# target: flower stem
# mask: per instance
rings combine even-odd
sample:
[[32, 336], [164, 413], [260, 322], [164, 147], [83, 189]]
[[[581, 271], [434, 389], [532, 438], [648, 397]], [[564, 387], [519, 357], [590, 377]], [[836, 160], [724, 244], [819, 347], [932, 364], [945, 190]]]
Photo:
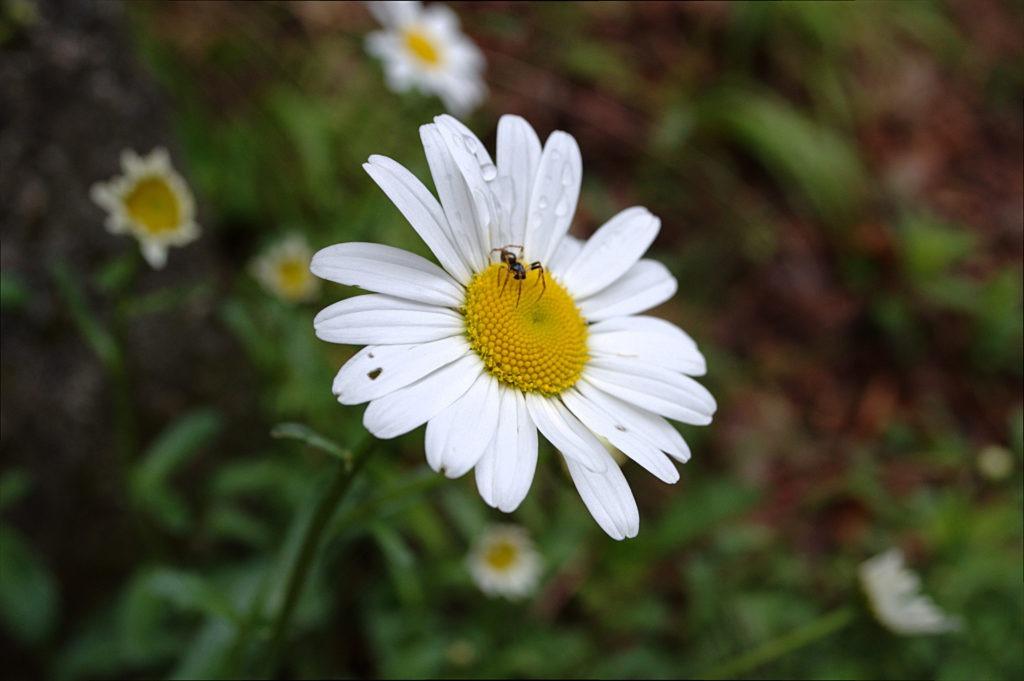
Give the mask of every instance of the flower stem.
[[270, 674], [276, 672], [290, 620], [312, 567], [314, 558], [321, 541], [322, 536], [338, 505], [342, 501], [356, 476], [370, 457], [372, 450], [369, 437], [349, 461], [339, 461], [333, 478], [320, 500], [304, 532], [301, 544], [295, 559], [290, 568], [285, 595], [274, 622], [271, 638]]
[[783, 636], [767, 642], [749, 652], [723, 663], [700, 677], [709, 679], [736, 678], [803, 647], [826, 637], [842, 629], [853, 620], [853, 609], [846, 607], [829, 613]]

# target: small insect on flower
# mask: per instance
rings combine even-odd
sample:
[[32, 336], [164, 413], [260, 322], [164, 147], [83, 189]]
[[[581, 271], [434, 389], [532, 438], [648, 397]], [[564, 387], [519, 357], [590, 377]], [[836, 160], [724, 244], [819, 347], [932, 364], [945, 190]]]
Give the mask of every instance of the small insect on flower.
[[480, 589], [486, 594], [514, 599], [522, 598], [532, 593], [536, 587], [541, 573], [541, 560], [526, 530], [519, 526], [507, 524], [492, 526], [477, 541], [467, 559], [469, 571]]
[[251, 266], [251, 273], [269, 293], [289, 302], [304, 302], [315, 298], [320, 289], [320, 281], [308, 270], [313, 253], [305, 238], [298, 234], [291, 234], [270, 247], [254, 260]]
[[960, 620], [943, 612], [929, 597], [920, 593], [920, 579], [916, 574], [905, 567], [903, 554], [899, 549], [893, 548], [862, 563], [859, 570], [861, 583], [873, 612], [880, 623], [895, 633], [903, 635], [936, 634], [958, 631], [961, 627]]
[[[516, 308], [521, 297], [522, 287], [522, 282], [527, 276], [527, 270], [518, 260], [517, 256], [509, 249], [518, 249], [520, 253], [519, 258], [523, 255], [523, 246], [519, 245], [508, 244], [491, 250], [492, 254], [496, 252], [500, 253], [500, 261], [506, 265], [510, 274], [518, 283]], [[529, 265], [529, 271], [539, 271], [539, 282], [542, 288], [541, 297], [546, 290], [546, 282], [544, 276], [544, 268], [538, 260]], [[510, 275], [506, 274], [501, 285], [501, 293], [503, 294]]]
[[429, 466], [453, 479], [474, 470], [479, 493], [487, 504], [506, 513], [514, 511], [528, 494], [537, 467], [540, 433], [557, 449], [582, 500], [601, 528], [616, 541], [637, 535], [640, 509], [624, 474], [603, 441], [669, 485], [680, 479], [675, 463], [689, 460], [689, 447], [669, 419], [692, 425], [709, 425], [717, 406], [713, 395], [692, 377], [705, 374], [706, 360], [691, 337], [668, 321], [641, 314], [671, 298], [678, 284], [664, 264], [642, 257], [659, 232], [661, 221], [643, 207], [626, 208], [599, 228], [585, 243], [568, 234], [581, 187], [582, 161], [578, 144], [566, 132], [554, 131], [543, 146], [533, 128], [518, 116], [503, 116], [498, 123], [496, 160], [469, 129], [451, 116], [439, 116], [419, 130], [439, 200], [405, 167], [384, 156], [371, 156], [364, 167], [421, 237], [442, 266], [400, 249], [369, 243], [339, 243], [315, 253], [310, 268], [318, 277], [370, 291], [327, 306], [313, 319], [317, 337], [330, 342], [366, 345], [339, 370], [331, 389], [343, 405], [369, 403], [362, 423], [378, 438], [391, 439], [426, 424], [425, 453]]
[[121, 157], [123, 173], [107, 182], [94, 184], [90, 191], [91, 199], [108, 212], [105, 226], [113, 234], [130, 233], [139, 241], [143, 256], [152, 267], [158, 269], [165, 265], [169, 246], [182, 246], [198, 238], [200, 231], [194, 220], [194, 199], [185, 181], [172, 167], [167, 150], [157, 147], [148, 156], [140, 157], [132, 150], [123, 151]]
[[367, 37], [367, 51], [383, 61], [388, 85], [394, 92], [404, 92], [414, 88], [426, 94], [434, 94], [440, 97], [448, 111], [457, 114], [465, 114], [477, 106], [487, 93], [481, 74], [484, 67], [484, 58], [477, 48], [460, 30], [457, 16], [447, 7], [435, 3], [425, 7], [419, 2], [395, 2], [368, 2], [367, 6], [385, 30], [372, 33]]

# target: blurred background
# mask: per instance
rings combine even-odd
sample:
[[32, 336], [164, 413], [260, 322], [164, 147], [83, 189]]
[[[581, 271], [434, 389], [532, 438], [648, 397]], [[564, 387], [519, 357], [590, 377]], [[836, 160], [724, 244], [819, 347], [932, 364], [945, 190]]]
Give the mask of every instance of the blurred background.
[[[253, 257], [291, 231], [305, 235], [314, 249], [345, 240], [377, 241], [427, 254], [412, 229], [359, 167], [370, 153], [386, 154], [428, 179], [417, 127], [444, 110], [434, 97], [392, 94], [363, 40], [378, 25], [360, 3], [176, 3], [1, 0], [0, 18], [0, 224], [2, 228], [0, 643], [5, 674], [20, 678], [354, 676], [1017, 678], [1024, 677], [1022, 329], [1024, 4], [1016, 0], [880, 3], [450, 3], [487, 59], [488, 100], [464, 121], [492, 148], [499, 115], [521, 113], [542, 135], [561, 128], [578, 138], [585, 165], [575, 235], [585, 236], [626, 205], [644, 204], [664, 221], [651, 255], [666, 263], [680, 282], [679, 294], [655, 313], [682, 325], [703, 347], [719, 409], [710, 428], [682, 427], [695, 455], [675, 487], [631, 466], [624, 469], [642, 508], [639, 538], [613, 543], [592, 521], [550, 449], [543, 449], [531, 494], [511, 519], [529, 529], [544, 559], [544, 576], [534, 597], [516, 603], [484, 597], [469, 578], [464, 557], [486, 524], [506, 519], [479, 501], [472, 476], [450, 482], [425, 467], [422, 430], [383, 443], [333, 517], [281, 649], [269, 651], [270, 627], [300, 535], [337, 462], [332, 454], [362, 441], [361, 407], [340, 407], [329, 392], [333, 374], [356, 348], [320, 343], [311, 332], [316, 310], [354, 291], [327, 284], [314, 302], [291, 305], [262, 289], [248, 269]], [[122, 148], [145, 152], [164, 145], [195, 194], [202, 236], [152, 271], [130, 237], [108, 235], [88, 187], [117, 173]], [[932, 637], [898, 637], [869, 616], [856, 566], [890, 546], [901, 547], [936, 603], [964, 620], [961, 633]]]

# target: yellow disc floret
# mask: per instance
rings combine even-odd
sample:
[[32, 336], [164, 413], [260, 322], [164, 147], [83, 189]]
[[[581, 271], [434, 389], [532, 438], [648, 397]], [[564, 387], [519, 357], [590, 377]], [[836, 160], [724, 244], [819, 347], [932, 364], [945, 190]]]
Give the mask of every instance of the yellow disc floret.
[[586, 323], [570, 295], [550, 274], [545, 274], [545, 286], [541, 282], [539, 270], [530, 271], [524, 280], [515, 280], [506, 264], [494, 264], [486, 270], [475, 275], [468, 286], [464, 311], [467, 333], [471, 346], [483, 361], [488, 371], [500, 381], [525, 392], [535, 392], [551, 396], [559, 394], [577, 383], [588, 357]]
[[181, 219], [181, 208], [177, 196], [164, 178], [156, 176], [141, 178], [124, 198], [125, 210], [129, 216], [144, 232], [155, 235], [179, 229]]
[[439, 51], [430, 37], [422, 31], [414, 28], [405, 29], [403, 37], [406, 49], [416, 57], [421, 62], [430, 67], [437, 66], [441, 60], [441, 56]]
[[496, 542], [487, 548], [484, 558], [490, 567], [498, 571], [504, 571], [510, 568], [517, 562], [519, 555], [519, 550], [518, 546], [507, 541], [500, 540]]

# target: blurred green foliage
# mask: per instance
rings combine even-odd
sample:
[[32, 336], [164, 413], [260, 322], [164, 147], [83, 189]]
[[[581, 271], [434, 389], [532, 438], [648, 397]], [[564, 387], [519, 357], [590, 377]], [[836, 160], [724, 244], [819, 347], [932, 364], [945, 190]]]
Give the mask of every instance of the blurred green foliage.
[[[723, 407], [710, 431], [685, 430], [696, 455], [672, 490], [627, 467], [643, 513], [639, 538], [614, 544], [594, 525], [550, 449], [543, 452], [531, 494], [512, 519], [530, 529], [546, 562], [541, 592], [523, 604], [488, 599], [476, 590], [465, 567], [466, 550], [489, 522], [504, 520], [479, 500], [471, 477], [452, 482], [425, 469], [421, 432], [373, 445], [376, 454], [334, 514], [295, 611], [280, 661], [269, 648], [287, 577], [331, 472], [364, 437], [358, 408], [340, 407], [330, 394], [331, 376], [355, 349], [321, 344], [310, 331], [316, 308], [353, 292], [330, 285], [316, 304], [295, 307], [267, 296], [244, 270], [249, 259], [282, 234], [298, 229], [316, 248], [340, 241], [375, 241], [429, 255], [412, 230], [359, 168], [370, 153], [385, 154], [427, 178], [417, 127], [441, 111], [430, 97], [392, 95], [360, 43], [370, 24], [358, 7], [341, 9], [344, 29], [307, 25], [293, 5], [227, 9], [236, 22], [211, 20], [201, 5], [128, 7], [140, 52], [167, 91], [181, 154], [175, 159], [198, 196], [205, 239], [216, 240], [225, 262], [225, 280], [135, 294], [138, 257], [119, 257], [82, 276], [57, 263], [51, 277], [83, 337], [115, 378], [124, 365], [117, 328], [214, 297], [217, 317], [244, 353], [259, 409], [237, 424], [220, 404], [194, 405], [151, 435], [145, 448], [123, 439], [125, 513], [133, 514], [141, 558], [85, 617], [62, 620], [60, 586], [32, 542], [6, 521], [0, 525], [0, 613], [6, 630], [34, 652], [53, 678], [291, 676], [668, 678], [730, 674], [729, 663], [824, 623], [836, 628], [738, 673], [754, 678], [1019, 678], [1024, 675], [1024, 587], [1021, 580], [1024, 446], [1021, 259], [996, 259], [983, 230], [885, 184], [862, 132], [880, 102], [857, 81], [860, 66], [885, 69], [904, 41], [945, 69], [973, 51], [951, 15], [935, 3], [884, 4], [749, 3], [724, 8], [540, 4], [522, 10], [466, 7], [464, 22], [493, 52], [494, 100], [562, 125], [602, 131], [583, 140], [585, 232], [634, 200], [669, 218], [655, 254], [679, 276], [682, 292], [663, 314], [688, 328], [708, 352], [711, 388]], [[966, 623], [962, 634], [909, 640], [886, 631], [867, 614], [855, 575], [859, 562], [895, 543], [908, 547], [929, 594]], [[553, 111], [517, 91], [504, 57], [518, 49], [516, 58], [547, 73], [549, 90], [576, 88], [602, 97]], [[657, 74], [635, 31], [643, 11], [663, 11], [678, 37]], [[986, 481], [974, 472], [974, 454], [993, 440], [1013, 450], [1014, 471], [1005, 481]], [[32, 503], [32, 484], [24, 472], [8, 471], [0, 481], [3, 511]], [[2, 308], [21, 311], [35, 294], [7, 271], [0, 278]], [[1000, 104], [1023, 83], [1020, 65], [1004, 65], [986, 86]], [[816, 410], [831, 398], [842, 399], [847, 426], [828, 429]], [[487, 109], [467, 122], [491, 142], [498, 111]], [[93, 313], [84, 284], [117, 310], [113, 322]], [[601, 125], [620, 113], [637, 126], [635, 141]], [[847, 300], [854, 300], [856, 322], [827, 326]], [[864, 383], [877, 375], [883, 396], [871, 403]], [[226, 449], [229, 432], [241, 432], [250, 448]], [[881, 235], [867, 247], [858, 235], [875, 227]], [[184, 25], [198, 31], [191, 44], [175, 32]]]

